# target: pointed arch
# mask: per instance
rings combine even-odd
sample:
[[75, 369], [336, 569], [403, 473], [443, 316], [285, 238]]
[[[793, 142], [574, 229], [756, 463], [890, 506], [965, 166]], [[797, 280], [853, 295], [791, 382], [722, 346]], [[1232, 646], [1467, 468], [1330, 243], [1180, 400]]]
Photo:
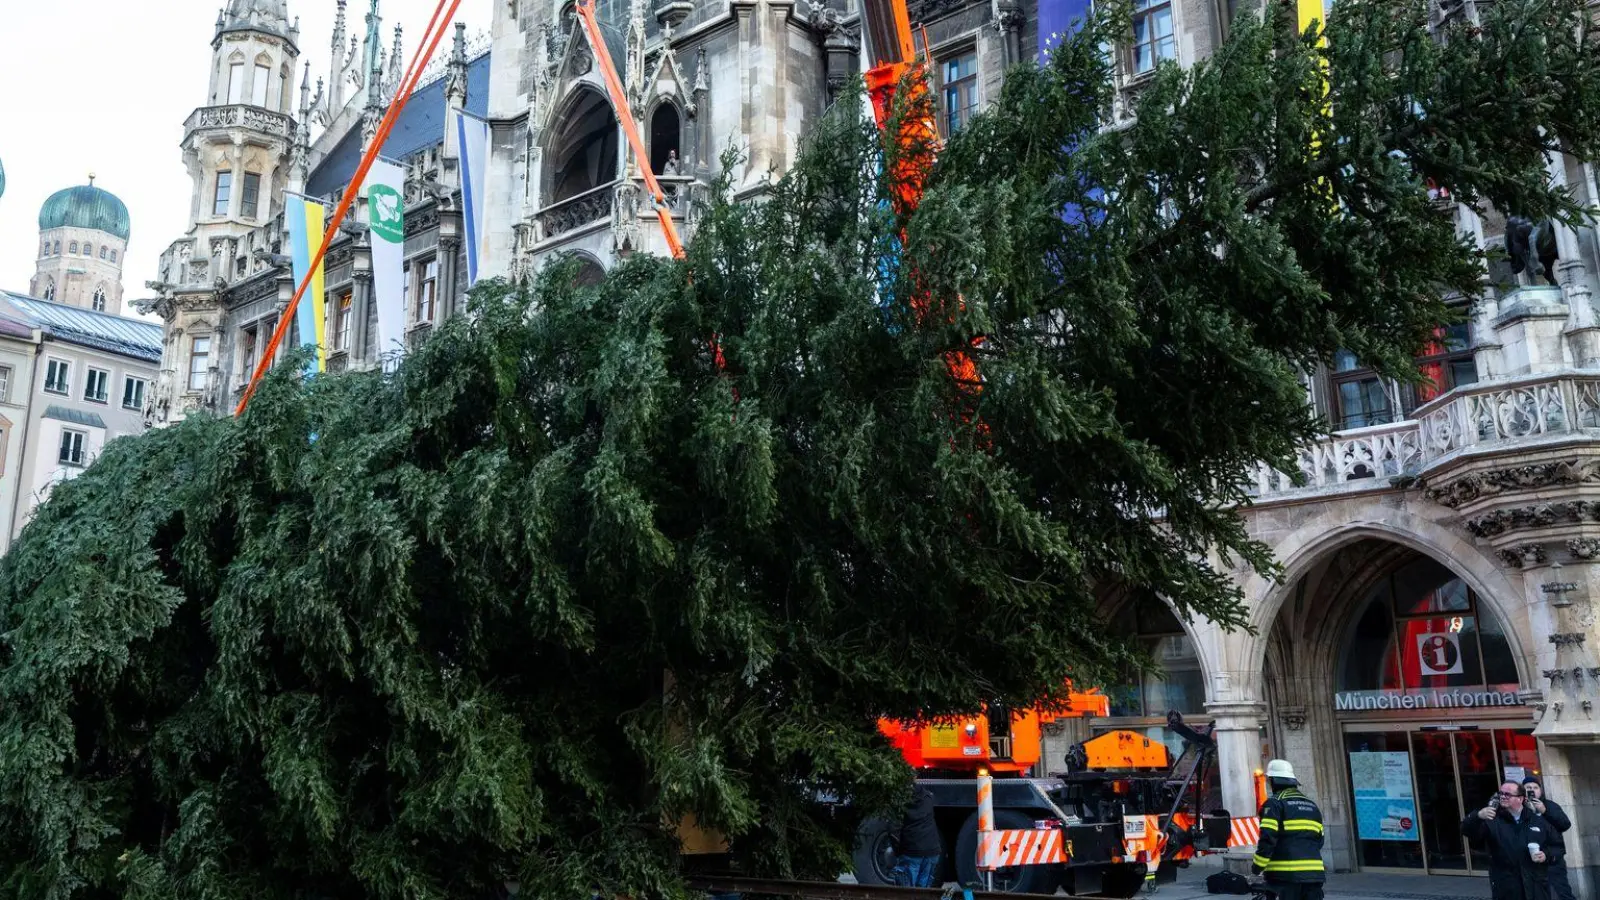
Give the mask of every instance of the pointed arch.
[[[683, 114], [677, 103], [670, 99], [663, 98], [655, 104], [647, 116], [649, 141], [648, 146], [650, 170], [657, 175], [670, 174], [680, 174], [682, 163], [683, 125]], [[674, 171], [667, 172], [669, 160]]]
[[547, 133], [551, 136], [546, 149], [546, 204], [555, 204], [617, 180], [620, 160], [620, 126], [608, 99], [596, 89], [585, 84], [577, 86], [558, 107]]
[[97, 287], [92, 296], [91, 307], [92, 311], [103, 312], [107, 311], [107, 293], [103, 283]]

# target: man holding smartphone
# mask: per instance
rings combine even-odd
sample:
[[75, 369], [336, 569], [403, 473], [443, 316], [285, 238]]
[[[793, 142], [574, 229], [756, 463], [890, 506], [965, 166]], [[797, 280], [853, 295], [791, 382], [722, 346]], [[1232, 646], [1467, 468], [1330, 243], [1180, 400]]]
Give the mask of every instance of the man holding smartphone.
[[1490, 856], [1490, 883], [1493, 900], [1550, 900], [1547, 850], [1556, 830], [1542, 817], [1527, 807], [1523, 786], [1513, 781], [1503, 783], [1488, 806], [1468, 816], [1463, 823], [1462, 830], [1473, 846], [1486, 850]]
[[1542, 785], [1537, 778], [1527, 776], [1522, 783], [1528, 809], [1545, 819], [1553, 830], [1547, 845], [1548, 867], [1548, 879], [1552, 900], [1575, 900], [1565, 864], [1565, 847], [1563, 833], [1573, 827], [1570, 818], [1559, 804], [1546, 798], [1543, 793]]

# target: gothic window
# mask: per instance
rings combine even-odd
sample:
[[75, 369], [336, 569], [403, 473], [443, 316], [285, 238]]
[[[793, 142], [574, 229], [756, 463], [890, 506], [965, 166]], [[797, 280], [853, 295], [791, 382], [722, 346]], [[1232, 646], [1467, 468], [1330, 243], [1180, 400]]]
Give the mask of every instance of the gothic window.
[[254, 75], [252, 83], [251, 101], [252, 105], [265, 108], [268, 100], [268, 90], [271, 75], [269, 67], [258, 63], [254, 68]]
[[209, 379], [209, 358], [211, 351], [211, 336], [197, 336], [192, 339], [188, 380], [188, 391], [199, 391], [204, 390]]
[[244, 84], [244, 65], [241, 61], [230, 64], [227, 100], [229, 105], [241, 103], [243, 98]]
[[939, 67], [941, 125], [945, 137], [952, 135], [967, 123], [976, 112], [978, 103], [976, 53], [971, 49], [941, 60]]
[[1168, 0], [1135, 0], [1134, 25], [1134, 38], [1132, 50], [1132, 65], [1135, 75], [1153, 71], [1159, 61], [1176, 59], [1176, 42], [1174, 28], [1172, 3]]
[[43, 293], [43, 299], [50, 301], [54, 301], [56, 296], [56, 287], [53, 280], [47, 282], [46, 287]]
[[243, 174], [242, 189], [242, 207], [241, 214], [243, 218], [252, 219], [258, 217], [259, 203], [260, 174], [247, 172]]
[[617, 178], [618, 154], [618, 125], [609, 103], [600, 93], [589, 89], [580, 89], [567, 105], [565, 114], [559, 117], [552, 161], [552, 179], [549, 203], [556, 203], [613, 182]]
[[[676, 106], [669, 102], [661, 102], [651, 116], [649, 152], [652, 171], [658, 175], [681, 174], [681, 120]], [[668, 171], [670, 160], [673, 171]]]
[[1418, 556], [1381, 579], [1372, 587], [1345, 634], [1336, 672], [1337, 691], [1359, 691], [1514, 685], [1520, 680], [1510, 643], [1498, 618], [1460, 578], [1433, 558]]
[[232, 181], [232, 173], [228, 171], [219, 171], [216, 176], [213, 211], [213, 216], [227, 216], [231, 197]]
[[580, 286], [596, 286], [602, 283], [605, 277], [605, 271], [600, 264], [591, 258], [584, 255], [574, 282]]
[[1170, 709], [1184, 714], [1203, 713], [1205, 698], [1204, 678], [1195, 646], [1172, 609], [1159, 598], [1151, 596], [1125, 604], [1113, 621], [1113, 630], [1118, 634], [1134, 636], [1137, 644], [1149, 654], [1156, 669], [1129, 672], [1124, 683], [1108, 691], [1112, 716], [1164, 718]]
[[352, 295], [349, 291], [341, 295], [336, 305], [331, 327], [332, 331], [330, 343], [332, 351], [349, 351], [351, 342], [350, 329], [352, 313]]
[[92, 297], [92, 310], [102, 312], [106, 311], [107, 298], [106, 291], [102, 288], [97, 288]]

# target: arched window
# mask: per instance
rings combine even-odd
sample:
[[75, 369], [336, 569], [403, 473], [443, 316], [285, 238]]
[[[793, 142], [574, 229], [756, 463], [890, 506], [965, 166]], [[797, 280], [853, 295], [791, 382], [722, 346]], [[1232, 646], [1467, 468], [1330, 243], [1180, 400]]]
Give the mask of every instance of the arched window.
[[1158, 670], [1129, 673], [1127, 682], [1108, 690], [1112, 716], [1164, 718], [1170, 709], [1185, 714], [1204, 713], [1205, 693], [1204, 678], [1195, 646], [1172, 609], [1159, 598], [1148, 596], [1125, 604], [1113, 621], [1112, 630], [1118, 634], [1134, 636], [1136, 641], [1151, 657]]
[[61, 242], [58, 240], [54, 242], [52, 254], [59, 256], [61, 252]]
[[82, 248], [82, 252], [84, 256], [93, 256], [93, 247], [91, 243], [85, 242]]
[[582, 260], [574, 282], [580, 286], [596, 286], [602, 283], [605, 277], [605, 272], [598, 262], [586, 256]]
[[1501, 623], [1460, 578], [1432, 558], [1418, 557], [1381, 579], [1371, 590], [1345, 635], [1337, 673], [1337, 691], [1362, 691], [1447, 688], [1492, 685], [1516, 685], [1519, 680], [1514, 654]]
[[108, 255], [108, 247], [102, 245], [99, 250], [99, 257], [103, 260], [107, 259]]
[[566, 113], [558, 118], [557, 137], [550, 157], [552, 174], [550, 203], [560, 202], [611, 182], [617, 178], [618, 154], [618, 124], [606, 99], [596, 91], [584, 89], [578, 92], [566, 106]]
[[54, 301], [56, 294], [56, 289], [53, 281], [48, 281], [43, 294], [43, 299], [50, 301]]
[[48, 256], [50, 251], [50, 242], [44, 241], [41, 250], [41, 257]]
[[71, 241], [69, 245], [69, 253], [75, 255], [78, 253], [78, 243], [75, 241]]
[[114, 263], [117, 262], [118, 256], [118, 252], [115, 248], [110, 251], [110, 261]]
[[651, 115], [649, 152], [652, 170], [656, 175], [679, 174], [681, 169], [681, 121], [676, 107], [671, 102], [662, 102]]
[[106, 311], [106, 304], [107, 298], [104, 288], [97, 288], [93, 295], [92, 302], [92, 310], [102, 312]]

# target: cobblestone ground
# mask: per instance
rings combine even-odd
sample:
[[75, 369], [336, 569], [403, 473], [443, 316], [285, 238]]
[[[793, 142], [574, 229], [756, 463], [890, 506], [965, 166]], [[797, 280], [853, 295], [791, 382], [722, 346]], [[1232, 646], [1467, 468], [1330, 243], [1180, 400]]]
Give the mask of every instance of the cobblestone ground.
[[[1477, 900], [1490, 897], [1488, 878], [1479, 877], [1424, 876], [1359, 873], [1359, 874], [1331, 874], [1324, 893], [1329, 900]], [[1220, 900], [1227, 895], [1213, 895], [1206, 892], [1205, 877], [1217, 869], [1197, 867], [1180, 872], [1177, 883], [1163, 885], [1153, 894], [1142, 894], [1152, 900], [1197, 900], [1208, 897]]]

